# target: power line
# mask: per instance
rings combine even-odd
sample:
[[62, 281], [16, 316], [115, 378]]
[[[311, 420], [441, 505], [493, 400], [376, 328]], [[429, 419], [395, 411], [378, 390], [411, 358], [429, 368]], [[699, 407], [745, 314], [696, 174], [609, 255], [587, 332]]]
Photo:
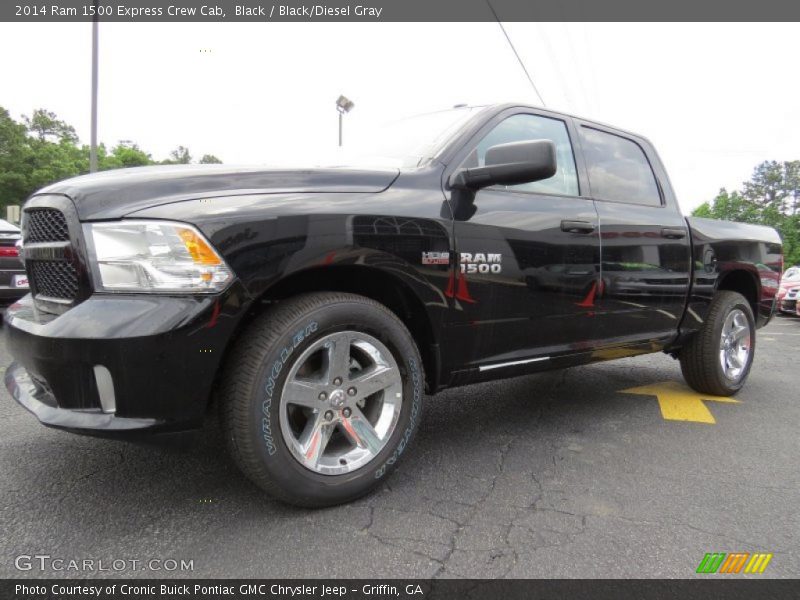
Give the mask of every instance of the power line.
[[569, 90], [569, 86], [565, 77], [564, 72], [559, 63], [559, 58], [550, 41], [550, 37], [540, 23], [535, 23], [536, 30], [544, 46], [548, 62], [554, 67], [554, 71], [559, 82], [566, 105], [568, 107], [572, 108], [573, 106]]
[[539, 99], [543, 107], [546, 107], [545, 101], [539, 91], [529, 73], [502, 23], [499, 18], [490, 0], [485, 0], [495, 18], [517, 59], [532, 87]]

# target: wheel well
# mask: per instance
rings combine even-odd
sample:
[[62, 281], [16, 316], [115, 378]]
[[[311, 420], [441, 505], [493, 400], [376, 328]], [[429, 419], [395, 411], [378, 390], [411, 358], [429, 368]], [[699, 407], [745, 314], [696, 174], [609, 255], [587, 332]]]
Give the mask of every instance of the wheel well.
[[396, 277], [378, 269], [361, 266], [325, 267], [308, 269], [289, 276], [268, 289], [255, 305], [259, 307], [256, 314], [274, 302], [278, 302], [301, 293], [329, 291], [347, 292], [361, 295], [372, 299], [387, 307], [405, 324], [416, 343], [422, 358], [428, 390], [433, 392], [438, 384], [439, 360], [437, 341], [431, 323], [424, 305], [409, 286]]
[[741, 294], [746, 298], [752, 309], [754, 317], [758, 317], [758, 308], [759, 292], [757, 283], [752, 273], [744, 270], [735, 270], [725, 274], [717, 286], [717, 290], [724, 290], [737, 292]]

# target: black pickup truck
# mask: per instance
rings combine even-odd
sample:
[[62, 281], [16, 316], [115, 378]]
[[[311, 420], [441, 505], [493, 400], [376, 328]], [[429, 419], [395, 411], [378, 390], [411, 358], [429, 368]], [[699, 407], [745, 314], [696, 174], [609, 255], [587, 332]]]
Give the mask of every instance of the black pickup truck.
[[282, 500], [305, 506], [323, 506], [351, 500], [369, 491], [388, 475], [408, 446], [421, 417], [424, 394], [460, 385], [650, 352], [663, 352], [679, 359], [687, 383], [705, 394], [730, 395], [744, 384], [753, 360], [756, 330], [771, 319], [782, 265], [781, 238], [770, 228], [682, 217], [662, 162], [647, 139], [618, 129], [534, 107], [509, 105], [463, 107], [404, 120], [376, 134], [372, 156], [353, 160], [353, 166], [288, 170], [194, 166], [141, 168], [101, 173], [60, 182], [35, 193], [23, 207], [23, 252], [31, 293], [6, 310], [4, 327], [14, 361], [4, 379], [14, 398], [46, 425], [85, 434], [114, 435], [199, 428], [212, 407], [217, 407], [231, 452], [242, 470], [258, 485]]

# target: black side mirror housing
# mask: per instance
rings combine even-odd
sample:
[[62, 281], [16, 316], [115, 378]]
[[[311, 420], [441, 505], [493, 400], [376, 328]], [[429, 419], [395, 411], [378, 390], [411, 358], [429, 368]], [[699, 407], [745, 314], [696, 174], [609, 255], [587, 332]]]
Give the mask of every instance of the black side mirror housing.
[[506, 143], [493, 146], [486, 151], [485, 166], [462, 169], [452, 175], [449, 182], [451, 188], [476, 190], [493, 185], [515, 185], [543, 180], [553, 176], [557, 169], [555, 146], [551, 140], [535, 140]]

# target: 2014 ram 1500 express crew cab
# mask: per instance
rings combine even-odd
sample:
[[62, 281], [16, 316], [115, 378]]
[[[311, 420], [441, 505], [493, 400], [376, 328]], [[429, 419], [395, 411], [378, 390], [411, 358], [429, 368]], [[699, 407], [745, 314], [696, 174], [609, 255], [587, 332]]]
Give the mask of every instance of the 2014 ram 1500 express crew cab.
[[29, 198], [23, 210], [23, 253], [32, 292], [5, 312], [5, 330], [14, 361], [4, 378], [15, 399], [48, 426], [103, 435], [200, 427], [209, 408], [218, 406], [230, 450], [243, 471], [258, 485], [285, 501], [312, 507], [344, 502], [366, 493], [388, 475], [406, 449], [421, 418], [423, 395], [453, 386], [660, 350], [678, 358], [688, 384], [707, 394], [732, 395], [744, 384], [753, 360], [756, 330], [771, 319], [782, 262], [780, 237], [770, 228], [682, 217], [658, 154], [646, 139], [607, 126], [528, 106], [463, 107], [405, 120], [376, 136], [372, 166], [277, 170], [185, 166], [131, 169], [75, 178], [46, 187]]

